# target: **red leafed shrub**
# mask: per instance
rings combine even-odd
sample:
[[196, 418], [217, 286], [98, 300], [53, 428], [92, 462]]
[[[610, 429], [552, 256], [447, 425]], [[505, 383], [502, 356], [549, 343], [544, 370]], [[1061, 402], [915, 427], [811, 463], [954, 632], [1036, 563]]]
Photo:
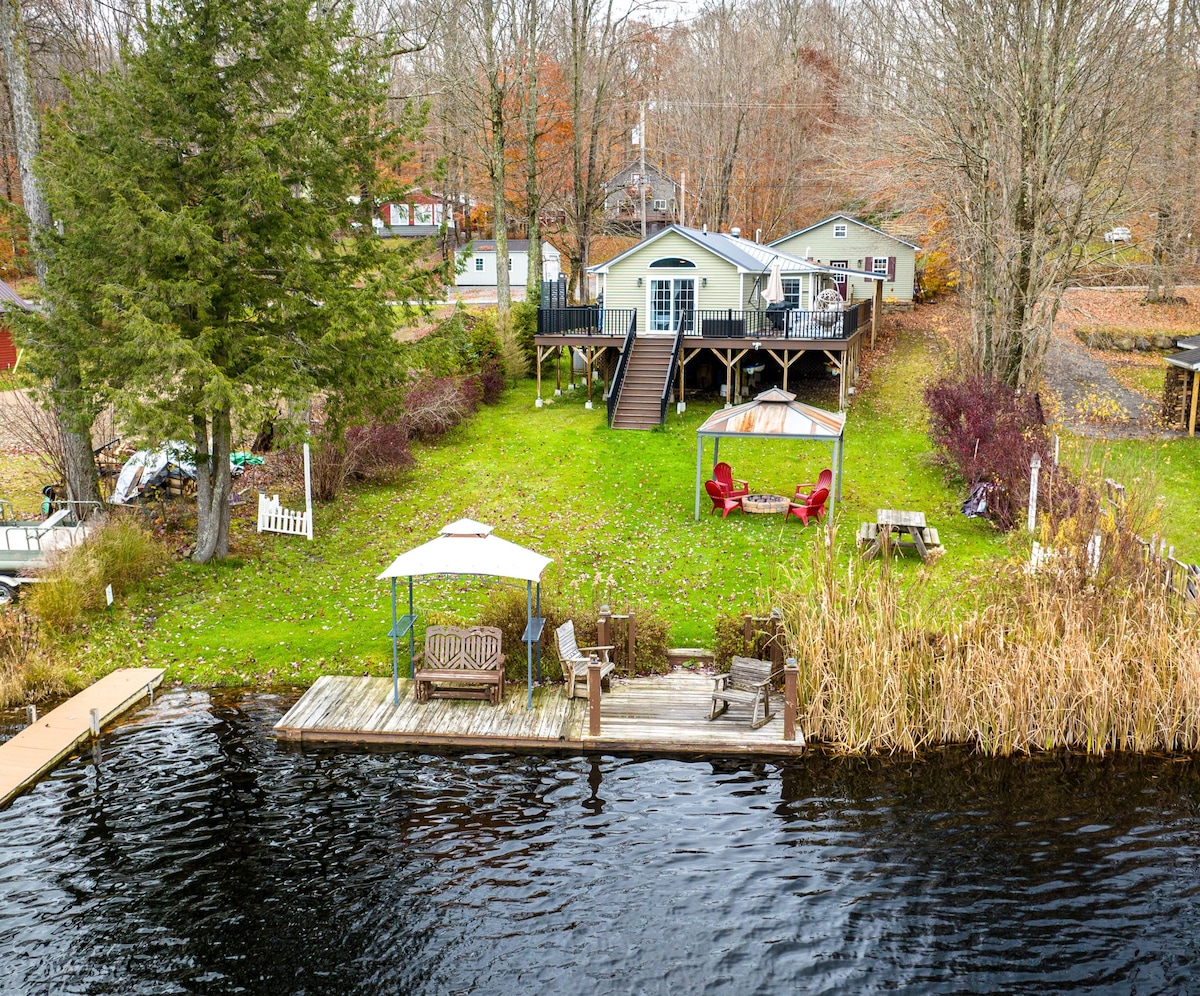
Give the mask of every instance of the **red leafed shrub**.
[[507, 386], [504, 370], [500, 362], [493, 358], [485, 361], [477, 378], [480, 386], [482, 402], [487, 405], [494, 405], [500, 400]]
[[353, 454], [352, 476], [363, 479], [377, 479], [389, 477], [413, 464], [414, 460], [411, 452], [409, 436], [404, 426], [397, 421], [385, 422], [372, 421], [366, 425], [353, 427], [346, 432], [347, 449]]
[[[1002, 529], [1011, 529], [1023, 518], [1029, 497], [1031, 456], [1036, 452], [1044, 456], [1047, 451], [1047, 439], [1039, 403], [1034, 396], [1017, 392], [1008, 386], [986, 378], [969, 377], [964, 379], [945, 378], [927, 387], [924, 396], [930, 415], [930, 435], [941, 451], [944, 463], [969, 486], [984, 482], [996, 485], [988, 497], [988, 515]], [[1050, 497], [1044, 485], [1039, 488], [1039, 505]]]
[[409, 389], [404, 398], [403, 424], [412, 438], [427, 442], [436, 440], [475, 411], [479, 394], [478, 388], [468, 387], [462, 379], [455, 377], [430, 377], [426, 376]]

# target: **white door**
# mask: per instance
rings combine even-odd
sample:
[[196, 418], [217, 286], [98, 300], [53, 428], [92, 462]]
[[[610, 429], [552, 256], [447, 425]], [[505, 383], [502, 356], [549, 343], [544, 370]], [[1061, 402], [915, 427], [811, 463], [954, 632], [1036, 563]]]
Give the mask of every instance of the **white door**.
[[675, 332], [682, 323], [687, 331], [691, 328], [695, 301], [695, 279], [691, 277], [685, 278], [655, 279], [650, 281], [650, 291], [648, 332]]

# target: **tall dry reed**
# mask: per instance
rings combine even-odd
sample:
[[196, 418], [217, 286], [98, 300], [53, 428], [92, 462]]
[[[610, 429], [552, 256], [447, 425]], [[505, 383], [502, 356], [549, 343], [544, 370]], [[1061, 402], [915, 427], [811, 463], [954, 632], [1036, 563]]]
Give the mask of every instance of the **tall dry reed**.
[[[997, 755], [1065, 747], [1099, 754], [1112, 750], [1200, 750], [1200, 609], [1169, 591], [1156, 564], [1145, 559], [1128, 523], [1096, 501], [1082, 501], [1067, 514], [1048, 524], [1044, 537], [1061, 544], [1061, 556], [1050, 568], [1032, 573], [1023, 560], [1006, 563], [970, 584], [970, 604], [959, 606], [955, 615], [920, 598], [920, 584], [905, 592], [887, 557], [867, 566], [854, 559], [844, 567], [823, 541], [815, 543], [809, 571], [775, 600], [782, 605], [790, 648], [801, 664], [801, 723], [807, 737], [852, 752], [887, 751], [917, 752], [934, 744], [963, 743]], [[1099, 565], [1089, 558], [1085, 538], [1102, 535]]]

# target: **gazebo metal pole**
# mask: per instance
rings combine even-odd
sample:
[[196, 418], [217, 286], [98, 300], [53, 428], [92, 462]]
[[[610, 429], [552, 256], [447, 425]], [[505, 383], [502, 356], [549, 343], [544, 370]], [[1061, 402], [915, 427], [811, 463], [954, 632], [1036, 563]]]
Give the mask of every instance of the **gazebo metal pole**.
[[[533, 666], [532, 661], [532, 640], [527, 643], [527, 709], [532, 709]], [[527, 580], [527, 622], [529, 635], [532, 636], [532, 582]]]
[[838, 435], [836, 444], [837, 452], [837, 474], [835, 490], [835, 496], [839, 501], [842, 496], [843, 450], [844, 452], [844, 428], [843, 432]]
[[391, 595], [393, 624], [391, 632], [393, 648], [393, 705], [399, 705], [398, 684], [398, 647], [396, 603], [396, 578], [391, 577]]
[[[538, 684], [542, 682], [541, 660], [540, 647], [540, 631], [537, 644], [536, 661], [536, 673]], [[537, 616], [540, 620], [540, 578], [536, 586], [536, 606]]]
[[700, 517], [700, 496], [703, 454], [703, 436], [698, 435], [695, 486], [695, 520], [698, 521]]
[[719, 451], [720, 437], [715, 435], [714, 440], [714, 448], [713, 465], [714, 469], [719, 460]]
[[408, 630], [410, 649], [410, 679], [415, 679], [415, 667], [414, 663], [415, 653], [415, 617], [413, 593], [413, 584], [412, 577], [410, 574], [408, 588], [409, 632]]

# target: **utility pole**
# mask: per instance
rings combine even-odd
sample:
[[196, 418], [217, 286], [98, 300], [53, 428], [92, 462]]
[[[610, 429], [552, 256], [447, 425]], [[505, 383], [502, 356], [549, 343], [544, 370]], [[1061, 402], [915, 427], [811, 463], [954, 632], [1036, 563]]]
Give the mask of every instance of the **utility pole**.
[[646, 187], [645, 138], [646, 121], [645, 114], [645, 101], [643, 100], [640, 105], [639, 145], [640, 149], [640, 171], [639, 176], [640, 180], [641, 220], [641, 235], [643, 240], [647, 237]]

